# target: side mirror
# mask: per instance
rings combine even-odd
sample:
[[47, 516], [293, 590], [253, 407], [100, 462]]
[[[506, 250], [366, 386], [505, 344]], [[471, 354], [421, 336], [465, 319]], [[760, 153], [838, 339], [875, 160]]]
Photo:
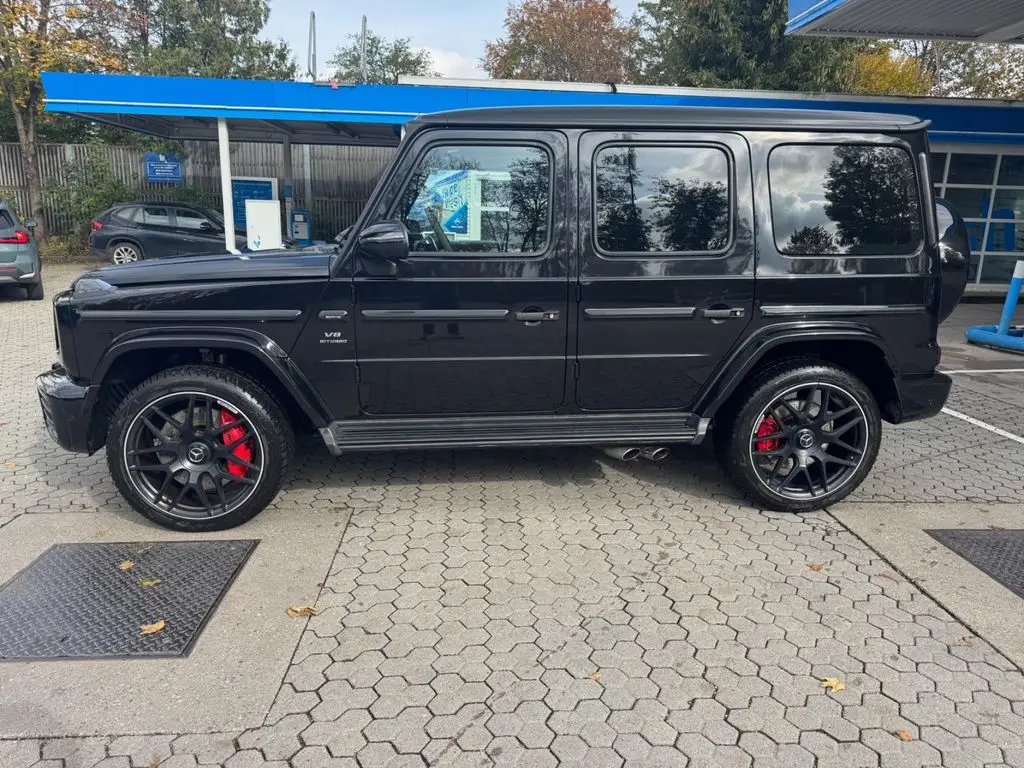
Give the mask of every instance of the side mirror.
[[358, 250], [365, 256], [375, 260], [380, 260], [396, 263], [408, 258], [410, 250], [409, 236], [408, 231], [402, 222], [395, 220], [385, 220], [365, 227], [358, 235]]
[[207, 221], [200, 222], [199, 229], [202, 231], [211, 232], [215, 232], [219, 231], [211, 222]]
[[23, 221], [23, 226], [30, 230], [34, 230], [39, 225], [35, 219], [30, 218]]

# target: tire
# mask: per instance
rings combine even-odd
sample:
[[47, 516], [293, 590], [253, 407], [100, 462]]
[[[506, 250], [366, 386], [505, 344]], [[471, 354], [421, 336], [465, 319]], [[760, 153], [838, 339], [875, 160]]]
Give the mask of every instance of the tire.
[[746, 495], [764, 508], [792, 512], [807, 512], [833, 505], [853, 492], [871, 471], [877, 456], [881, 438], [881, 417], [875, 398], [865, 384], [847, 371], [820, 361], [804, 359], [777, 362], [758, 372], [740, 395], [729, 402], [731, 406], [715, 435], [716, 450], [728, 474]]
[[141, 247], [133, 243], [125, 242], [118, 242], [108, 247], [108, 254], [112, 263], [119, 264], [133, 263], [144, 259], [144, 253]]
[[106, 449], [108, 468], [119, 491], [133, 508], [158, 525], [178, 531], [201, 532], [227, 529], [243, 524], [261, 512], [277, 495], [294, 452], [294, 437], [285, 412], [270, 392], [254, 379], [233, 370], [207, 365], [186, 365], [157, 373], [130, 392], [116, 409], [108, 431]]
[[26, 286], [27, 296], [28, 300], [38, 301], [44, 299], [44, 287], [41, 279], [40, 282]]

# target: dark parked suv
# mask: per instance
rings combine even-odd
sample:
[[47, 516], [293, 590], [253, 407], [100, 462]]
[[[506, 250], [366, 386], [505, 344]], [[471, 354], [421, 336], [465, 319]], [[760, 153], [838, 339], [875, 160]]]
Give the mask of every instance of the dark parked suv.
[[[156, 202], [146, 203], [118, 203], [100, 214], [91, 222], [90, 244], [92, 257], [120, 264], [136, 262], [143, 259], [224, 252], [224, 224], [220, 214], [201, 207], [177, 203]], [[236, 248], [241, 249], [247, 246], [245, 235], [236, 235]]]
[[883, 420], [896, 423], [934, 415], [945, 403], [951, 379], [938, 372], [937, 324], [953, 310], [964, 289], [968, 251], [963, 221], [944, 208], [941, 234], [929, 174], [926, 124], [907, 117], [800, 111], [579, 107], [472, 110], [426, 116], [411, 123], [400, 150], [355, 226], [338, 245], [300, 250], [191, 258], [104, 268], [82, 276], [55, 301], [59, 362], [37, 381], [47, 425], [62, 447], [86, 453], [106, 446], [109, 468], [120, 491], [138, 511], [165, 526], [190, 530], [226, 528], [249, 520], [273, 499], [292, 458], [294, 429], [316, 428], [331, 453], [503, 446], [600, 446], [621, 458], [659, 457], [670, 444], [698, 444], [709, 434], [735, 482], [761, 506], [793, 511], [812, 510], [841, 500], [859, 485], [876, 461]]

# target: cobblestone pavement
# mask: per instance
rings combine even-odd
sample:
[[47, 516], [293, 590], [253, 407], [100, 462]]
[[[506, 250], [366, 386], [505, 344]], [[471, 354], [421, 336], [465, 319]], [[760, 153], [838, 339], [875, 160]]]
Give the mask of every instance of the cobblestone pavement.
[[[0, 741], [1, 768], [190, 768], [201, 765], [325, 768], [441, 765], [492, 766], [818, 766], [1024, 766], [1024, 675], [825, 513], [799, 516], [764, 514], [738, 499], [704, 450], [683, 450], [663, 464], [620, 465], [589, 450], [433, 453], [329, 458], [311, 442], [301, 449], [300, 467], [269, 514], [285, 514], [292, 505], [311, 505], [329, 515], [351, 510], [351, 520], [273, 707], [262, 727], [240, 733], [174, 734]], [[48, 304], [0, 300], [0, 521], [0, 526], [21, 514], [106, 510], [126, 515], [99, 458], [63, 455], [44, 437], [30, 380], [53, 356]], [[943, 415], [930, 422], [889, 429], [878, 467], [857, 497], [889, 504], [933, 500], [1024, 501], [1024, 447]], [[50, 290], [71, 273], [52, 269]], [[846, 687], [832, 692], [821, 683], [834, 677]], [[976, 407], [964, 389], [962, 407]]]

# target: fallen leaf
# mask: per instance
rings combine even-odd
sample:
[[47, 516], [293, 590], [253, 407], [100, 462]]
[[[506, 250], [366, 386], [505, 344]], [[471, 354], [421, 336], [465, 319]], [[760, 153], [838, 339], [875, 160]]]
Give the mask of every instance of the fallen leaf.
[[102, 538], [106, 536], [108, 532], [107, 529], [103, 528], [105, 529], [100, 529], [96, 531], [95, 536], [97, 538]]
[[840, 679], [831, 677], [821, 678], [821, 686], [834, 693], [840, 691], [845, 690], [846, 686]]
[[17, 467], [17, 463], [12, 460], [7, 460], [2, 465], [5, 469], [9, 470], [13, 470]]
[[161, 761], [160, 755], [154, 755], [151, 759], [148, 764], [148, 768], [158, 768]]
[[905, 730], [898, 730], [900, 731], [895, 731], [895, 735], [899, 737], [903, 742], [912, 741], [914, 737], [911, 733]]
[[119, 565], [119, 569], [123, 571], [131, 570], [135, 567], [135, 563], [130, 560], [125, 560]]
[[290, 617], [295, 618], [307, 616], [315, 616], [319, 613], [313, 606], [307, 605], [302, 605], [300, 606], [289, 606], [287, 609], [287, 615]]
[[602, 676], [600, 669], [596, 669], [589, 677], [593, 680], [599, 682]]
[[825, 563], [813, 563], [808, 566], [810, 571], [817, 572], [822, 572], [825, 567]]
[[161, 619], [153, 623], [141, 625], [141, 633], [143, 636], [156, 634], [164, 630], [166, 623], [165, 621]]
[[160, 584], [162, 579], [156, 578], [152, 579], [140, 579], [140, 585], [143, 587], [152, 587]]
[[972, 647], [971, 639], [967, 636], [963, 636], [957, 641], [953, 645], [956, 647]]

